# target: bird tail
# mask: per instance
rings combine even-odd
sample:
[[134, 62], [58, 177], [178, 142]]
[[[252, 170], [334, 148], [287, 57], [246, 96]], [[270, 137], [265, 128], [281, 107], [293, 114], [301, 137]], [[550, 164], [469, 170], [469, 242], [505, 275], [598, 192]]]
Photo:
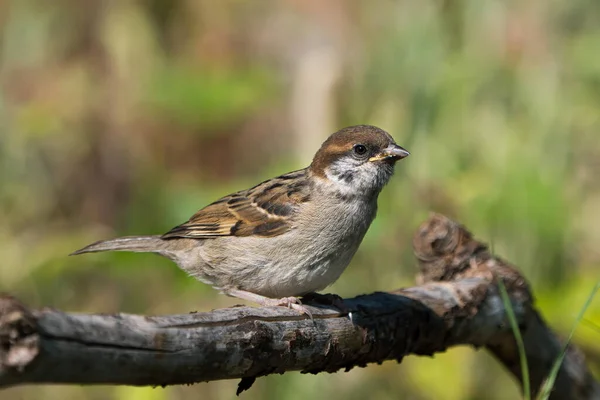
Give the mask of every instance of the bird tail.
[[87, 253], [110, 251], [148, 252], [159, 253], [164, 249], [164, 241], [160, 236], [157, 235], [153, 236], [130, 236], [95, 242], [85, 247], [70, 254], [71, 255], [77, 255]]

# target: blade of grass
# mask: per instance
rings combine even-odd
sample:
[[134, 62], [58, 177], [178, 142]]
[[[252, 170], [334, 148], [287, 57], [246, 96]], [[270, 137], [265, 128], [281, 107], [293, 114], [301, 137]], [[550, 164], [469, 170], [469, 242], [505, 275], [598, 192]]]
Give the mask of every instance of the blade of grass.
[[598, 281], [592, 290], [580, 312], [574, 324], [558, 358], [556, 360], [548, 376], [542, 386], [538, 400], [547, 400], [550, 395], [561, 366], [567, 351], [568, 346], [571, 341], [575, 331], [579, 324], [582, 320], [587, 309], [590, 305], [593, 299], [600, 288], [600, 281]]
[[525, 400], [531, 400], [531, 395], [528, 364], [527, 358], [523, 341], [517, 320], [509, 297], [504, 284], [502, 280], [499, 278], [498, 283], [503, 304], [505, 308], [514, 337], [517, 345], [521, 367], [523, 387], [523, 395]]
[[585, 318], [581, 321], [581, 324], [585, 325], [594, 330], [600, 333], [600, 325], [597, 324], [593, 321], [592, 321]]

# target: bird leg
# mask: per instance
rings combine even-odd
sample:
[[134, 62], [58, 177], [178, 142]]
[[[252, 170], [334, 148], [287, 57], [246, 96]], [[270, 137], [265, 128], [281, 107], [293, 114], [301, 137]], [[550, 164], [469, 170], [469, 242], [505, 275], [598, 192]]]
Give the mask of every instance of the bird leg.
[[299, 298], [295, 297], [285, 297], [278, 299], [274, 299], [250, 292], [237, 289], [230, 289], [225, 292], [227, 295], [246, 300], [268, 307], [273, 306], [284, 306], [296, 310], [302, 314], [306, 314], [313, 321], [312, 313], [303, 305]]

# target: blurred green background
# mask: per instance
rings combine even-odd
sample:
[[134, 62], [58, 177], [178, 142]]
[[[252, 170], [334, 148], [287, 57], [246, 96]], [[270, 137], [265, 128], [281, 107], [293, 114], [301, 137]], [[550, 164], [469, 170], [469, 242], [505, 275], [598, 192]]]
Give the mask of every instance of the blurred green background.
[[[600, 2], [587, 0], [490, 1], [486, 0], [389, 1], [300, 0], [113, 0], [0, 0], [0, 291], [10, 292], [34, 307], [49, 306], [76, 312], [183, 313], [240, 304], [191, 279], [167, 260], [151, 255], [121, 253], [66, 257], [68, 253], [93, 241], [118, 235], [164, 233], [213, 199], [305, 165], [328, 134], [346, 125], [368, 123], [385, 128], [411, 153], [380, 197], [380, 212], [351, 265], [330, 291], [346, 296], [413, 285], [416, 269], [411, 248], [412, 233], [431, 211], [442, 212], [465, 223], [480, 239], [493, 242], [496, 253], [517, 264], [532, 284], [540, 309], [558, 333], [566, 334], [600, 272], [600, 114]], [[486, 353], [460, 348], [429, 358], [408, 357], [401, 365], [391, 362], [345, 373], [308, 375], [296, 373], [260, 378], [243, 399], [367, 398], [440, 399], [517, 399], [519, 390], [510, 376]], [[183, 387], [153, 388], [52, 386], [15, 388], [1, 393], [2, 399], [233, 399], [238, 381], [222, 381]], [[590, 367], [600, 376], [600, 299], [596, 299], [574, 339], [588, 355]]]

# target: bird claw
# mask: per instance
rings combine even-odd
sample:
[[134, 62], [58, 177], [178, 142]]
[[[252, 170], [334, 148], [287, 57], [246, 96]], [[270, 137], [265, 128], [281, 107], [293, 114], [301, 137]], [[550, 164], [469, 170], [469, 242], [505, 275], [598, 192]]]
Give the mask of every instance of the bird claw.
[[269, 298], [261, 295], [238, 289], [229, 289], [226, 293], [231, 296], [251, 301], [267, 307], [274, 306], [284, 306], [290, 309], [294, 309], [302, 314], [306, 314], [313, 322], [314, 320], [312, 314], [307, 307], [303, 306], [301, 300], [296, 297], [285, 297], [278, 299]]
[[299, 298], [295, 297], [285, 297], [280, 299], [271, 299], [273, 302], [272, 306], [285, 306], [290, 309], [294, 309], [302, 314], [306, 314], [313, 322], [313, 317], [311, 312], [304, 306]]

